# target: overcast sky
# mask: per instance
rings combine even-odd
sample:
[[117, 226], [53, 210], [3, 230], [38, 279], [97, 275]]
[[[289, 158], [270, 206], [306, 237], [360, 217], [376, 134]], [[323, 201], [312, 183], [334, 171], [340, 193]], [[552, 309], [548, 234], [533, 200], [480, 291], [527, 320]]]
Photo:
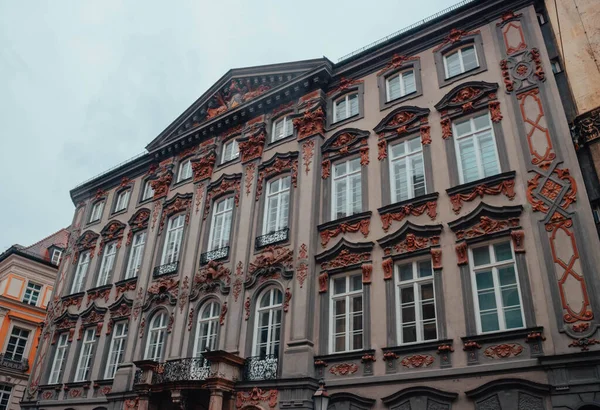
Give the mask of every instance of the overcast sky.
[[68, 191], [79, 183], [141, 152], [150, 141], [230, 68], [285, 62], [325, 56], [335, 62], [342, 56], [454, 4], [458, 0], [314, 1], [153, 1], [109, 0], [87, 1], [36, 1], [0, 0], [0, 252], [16, 243], [28, 245], [71, 223], [74, 208]]

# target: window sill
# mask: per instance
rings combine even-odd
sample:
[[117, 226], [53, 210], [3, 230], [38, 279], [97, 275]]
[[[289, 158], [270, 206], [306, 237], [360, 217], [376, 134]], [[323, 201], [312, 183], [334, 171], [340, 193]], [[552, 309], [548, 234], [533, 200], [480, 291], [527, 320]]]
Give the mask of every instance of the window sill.
[[184, 179], [173, 184], [171, 188], [171, 189], [175, 189], [179, 187], [187, 184], [188, 183], [192, 182], [193, 177], [189, 177], [189, 178]]
[[370, 219], [371, 215], [372, 215], [372, 211], [366, 211], [358, 213], [352, 215], [340, 218], [326, 222], [317, 226], [318, 231], [320, 232], [327, 229], [330, 229], [344, 223], [344, 224], [353, 223], [366, 219]]
[[135, 277], [124, 279], [114, 283], [115, 287], [118, 288], [123, 287], [131, 283], [137, 283], [138, 278], [136, 275]]
[[487, 71], [487, 67], [479, 65], [481, 66], [470, 70], [454, 76], [447, 78], [443, 79], [439, 87], [440, 89], [471, 76]]
[[127, 211], [128, 207], [125, 208], [118, 211], [115, 211], [110, 214], [110, 218], [123, 214], [127, 213]]
[[293, 134], [274, 141], [268, 143], [264, 150], [264, 152], [268, 151], [271, 149], [289, 142], [295, 140], [297, 136], [295, 130]]
[[394, 203], [387, 205], [377, 209], [379, 214], [385, 214], [398, 212], [407, 206], [416, 207], [431, 201], [437, 201], [439, 193], [436, 192], [428, 194], [422, 195], [417, 197]]
[[62, 302], [63, 301], [81, 298], [86, 294], [84, 293], [86, 292], [82, 291], [80, 292], [79, 292], [71, 294], [64, 296], [61, 297]]
[[108, 289], [111, 289], [113, 285], [112, 283], [108, 283], [108, 284], [100, 286], [97, 286], [86, 290], [86, 292], [89, 296], [90, 293], [98, 293]]
[[151, 197], [146, 199], [140, 200], [140, 201], [137, 206], [138, 207], [151, 203], [153, 201], [153, 197]]
[[[355, 224], [352, 228], [347, 229], [345, 232], [361, 232], [365, 238], [369, 233], [369, 227], [372, 214], [372, 210], [359, 213], [334, 220], [322, 224], [317, 226], [317, 230], [321, 235], [321, 246], [326, 247], [329, 240], [344, 233], [336, 229], [342, 225], [346, 225]], [[366, 233], [363, 231], [364, 227], [359, 224], [363, 221], [370, 221], [366, 225]]]
[[98, 220], [87, 222], [85, 226], [86, 228], [89, 227], [96, 225], [98, 225], [101, 221], [101, 219], [98, 219]]
[[514, 179], [516, 175], [516, 171], [511, 171], [507, 172], [501, 173], [480, 179], [466, 183], [461, 184], [447, 189], [446, 191], [448, 194], [450, 196], [461, 193], [467, 193], [472, 191], [480, 185], [484, 185], [485, 187], [489, 187], [503, 181]]
[[385, 347], [381, 348], [384, 355], [389, 352], [394, 353], [399, 355], [404, 354], [426, 351], [438, 350], [438, 347], [443, 346], [452, 346], [454, 340], [450, 339], [440, 339], [436, 340], [409, 344], [400, 345], [391, 347]]
[[328, 132], [334, 129], [338, 128], [343, 125], [360, 120], [360, 119], [364, 118], [364, 113], [359, 113], [352, 116], [339, 121], [328, 124], [326, 131]]
[[221, 163], [216, 166], [215, 170], [219, 170], [227, 167], [236, 163], [242, 162], [241, 161], [241, 155], [238, 155], [238, 157]]
[[[418, 90], [411, 93], [386, 102], [382, 103], [380, 107], [380, 111], [383, 111], [388, 109], [399, 104], [419, 97], [423, 95], [422, 90]], [[385, 93], [385, 89], [383, 92]]]
[[333, 363], [342, 362], [350, 360], [360, 360], [366, 355], [375, 355], [375, 349], [366, 349], [362, 350], [338, 353], [314, 357], [315, 361], [322, 361], [326, 363]]
[[[479, 197], [483, 197], [483, 195], [495, 195], [504, 194], [511, 200], [515, 197], [514, 188], [514, 184], [516, 173], [515, 171], [509, 171], [455, 186], [447, 189], [446, 191], [451, 200], [454, 213], [458, 214], [462, 208], [462, 203], [472, 201]], [[513, 181], [512, 187], [506, 185], [508, 181]], [[488, 193], [491, 188], [499, 192]], [[485, 191], [487, 188], [488, 192]]]
[[528, 338], [529, 335], [538, 333], [543, 335], [543, 327], [537, 327], [523, 328], [505, 331], [501, 331], [476, 335], [460, 337], [464, 344], [474, 342], [478, 344], [487, 343], [493, 343], [507, 341], [507, 340], [522, 339]]

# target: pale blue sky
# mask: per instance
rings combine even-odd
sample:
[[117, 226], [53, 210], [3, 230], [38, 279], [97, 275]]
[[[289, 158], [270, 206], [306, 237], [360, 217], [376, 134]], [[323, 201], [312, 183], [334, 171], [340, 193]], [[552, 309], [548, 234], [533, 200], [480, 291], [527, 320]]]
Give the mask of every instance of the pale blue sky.
[[314, 1], [291, 2], [285, 1], [134, 1], [0, 0], [0, 236], [0, 252], [15, 243], [28, 245], [71, 223], [74, 208], [68, 191], [79, 183], [142, 151], [151, 140], [230, 68], [285, 62], [326, 56], [335, 62], [340, 57], [454, 4], [457, 0]]

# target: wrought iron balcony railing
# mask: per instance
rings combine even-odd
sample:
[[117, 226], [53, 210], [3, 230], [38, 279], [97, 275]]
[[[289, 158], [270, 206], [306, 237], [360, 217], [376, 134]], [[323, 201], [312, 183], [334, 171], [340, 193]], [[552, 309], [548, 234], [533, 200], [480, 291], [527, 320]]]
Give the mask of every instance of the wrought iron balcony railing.
[[261, 356], [248, 357], [245, 362], [243, 378], [248, 381], [261, 380], [272, 380], [277, 378], [278, 366], [278, 359], [277, 355], [263, 355]]
[[[210, 362], [202, 357], [197, 357], [193, 358], [189, 358], [174, 360], [163, 363], [157, 364], [152, 371], [151, 380], [151, 384], [154, 385], [171, 382], [190, 381], [201, 381], [206, 379], [210, 373]], [[134, 380], [134, 384], [139, 384], [146, 383], [149, 378], [144, 381], [143, 369], [138, 369], [135, 374]]]
[[201, 264], [206, 264], [210, 261], [214, 260], [218, 260], [227, 258], [229, 254], [229, 246], [228, 246], [216, 249], [201, 254], [200, 261]]
[[280, 230], [276, 231], [257, 237], [255, 243], [255, 248], [258, 249], [262, 248], [266, 246], [282, 242], [287, 241], [289, 236], [289, 228], [287, 227]]
[[164, 275], [176, 273], [178, 269], [178, 267], [179, 261], [169, 263], [154, 267], [153, 276], [156, 277]]
[[20, 360], [14, 360], [8, 357], [4, 354], [0, 354], [0, 368], [7, 368], [18, 371], [25, 372], [29, 369], [29, 365], [28, 360], [24, 358]]

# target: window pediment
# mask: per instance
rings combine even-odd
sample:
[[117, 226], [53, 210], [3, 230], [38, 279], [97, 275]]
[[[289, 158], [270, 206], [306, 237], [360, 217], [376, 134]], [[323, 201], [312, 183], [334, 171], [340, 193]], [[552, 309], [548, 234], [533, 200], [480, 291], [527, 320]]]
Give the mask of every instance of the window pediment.
[[397, 135], [419, 131], [421, 124], [427, 124], [427, 118], [430, 112], [429, 108], [422, 108], [414, 106], [402, 106], [395, 109], [383, 118], [373, 130], [379, 135], [382, 136], [392, 133]]
[[132, 215], [128, 222], [130, 229], [127, 238], [127, 245], [130, 245], [133, 237], [133, 233], [146, 229], [147, 229], [151, 213], [149, 209], [145, 208], [141, 208]]
[[439, 244], [440, 236], [443, 229], [443, 225], [417, 225], [408, 221], [395, 232], [388, 235], [378, 240], [380, 247], [383, 248], [386, 255], [390, 255], [393, 253], [406, 253], [428, 248]]
[[214, 292], [218, 289], [225, 295], [229, 294], [231, 279], [231, 270], [222, 263], [214, 260], [211, 260], [199, 270], [194, 277], [192, 288], [190, 295], [190, 300], [197, 300], [201, 294]]
[[117, 241], [117, 248], [120, 248], [124, 232], [126, 225], [119, 221], [112, 221], [107, 224], [101, 231], [100, 247], [98, 251], [98, 256], [102, 253], [104, 246], [108, 243], [115, 240]]
[[482, 202], [469, 214], [465, 216], [448, 223], [448, 225], [455, 234], [457, 241], [475, 239], [479, 237], [507, 233], [520, 227], [519, 217], [524, 209], [521, 205], [496, 207]]
[[362, 146], [366, 146], [367, 142], [366, 141], [370, 134], [368, 131], [366, 131], [354, 128], [346, 128], [337, 132], [324, 143], [321, 148], [323, 155], [332, 158], [348, 155], [357, 152]]
[[173, 198], [164, 203], [159, 230], [159, 235], [162, 231], [165, 223], [165, 221], [169, 218], [174, 215], [181, 212], [186, 212], [186, 216], [185, 223], [189, 223], [189, 215], [190, 217], [192, 199], [193, 193], [187, 194], [176, 194]]
[[291, 172], [291, 182], [295, 189], [297, 187], [298, 165], [298, 151], [293, 152], [289, 152], [285, 154], [281, 153], [277, 153], [270, 159], [259, 166], [258, 170], [257, 189], [255, 197], [255, 200], [258, 201], [262, 193], [264, 180], [285, 172]]
[[142, 308], [143, 311], [147, 311], [154, 306], [166, 304], [172, 305], [176, 305], [179, 292], [179, 280], [172, 278], [162, 278], [162, 279], [152, 282], [147, 291], [147, 299]]
[[73, 259], [73, 264], [77, 261], [80, 253], [86, 251], [90, 250], [90, 260], [94, 255], [94, 249], [100, 235], [90, 230], [83, 233], [77, 240], [75, 244], [75, 248], [76, 250], [75, 255]]
[[375, 399], [368, 398], [345, 392], [331, 394], [330, 399], [328, 406], [328, 409], [336, 410], [349, 409], [368, 410], [372, 408], [376, 401]]
[[173, 166], [172, 159], [171, 159], [161, 162], [160, 166], [153, 171], [154, 172], [149, 171], [150, 177], [150, 184], [154, 192], [153, 199], [154, 200], [167, 196], [169, 189], [173, 179]]
[[115, 321], [116, 319], [125, 318], [129, 318], [133, 304], [133, 300], [131, 300], [123, 293], [113, 304], [108, 307], [110, 314], [111, 321]]
[[278, 279], [282, 277], [289, 280], [292, 276], [293, 262], [293, 251], [287, 247], [277, 246], [268, 246], [250, 263], [244, 285], [246, 289], [252, 288], [257, 282], [259, 277], [266, 279]]
[[212, 200], [228, 193], [235, 193], [234, 200], [235, 206], [239, 207], [240, 188], [242, 174], [223, 174], [218, 180], [208, 184], [203, 219], [206, 219], [210, 211]]
[[214, 168], [217, 158], [216, 150], [216, 146], [213, 144], [204, 148], [201, 152], [196, 155], [191, 159], [191, 163], [193, 175], [193, 182], [195, 183], [205, 179], [211, 178], [213, 173]]

